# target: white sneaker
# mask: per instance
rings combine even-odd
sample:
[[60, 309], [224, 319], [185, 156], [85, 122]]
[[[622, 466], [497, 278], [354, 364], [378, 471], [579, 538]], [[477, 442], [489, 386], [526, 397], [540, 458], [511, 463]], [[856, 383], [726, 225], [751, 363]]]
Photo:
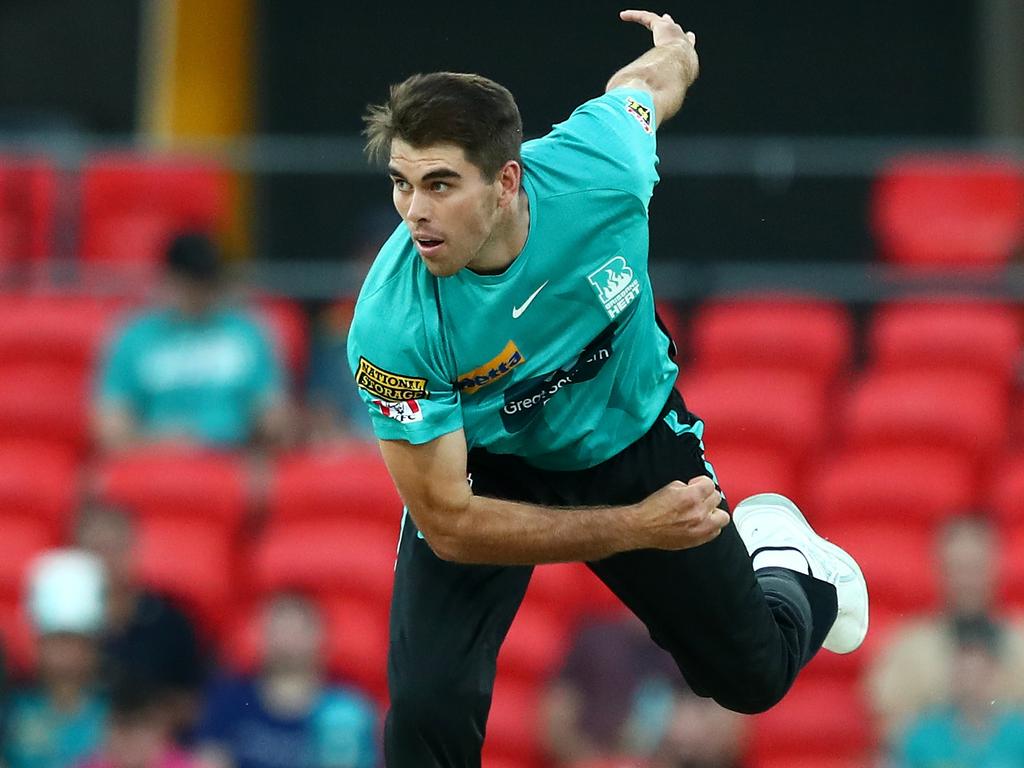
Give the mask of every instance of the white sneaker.
[[744, 499], [735, 509], [732, 519], [751, 557], [761, 549], [791, 548], [801, 553], [808, 562], [812, 577], [832, 583], [836, 588], [838, 603], [837, 617], [823, 644], [826, 649], [839, 654], [851, 653], [861, 645], [866, 635], [869, 623], [868, 594], [865, 580], [860, 568], [852, 556], [836, 545], [817, 535], [794, 503], [782, 495], [766, 492]]

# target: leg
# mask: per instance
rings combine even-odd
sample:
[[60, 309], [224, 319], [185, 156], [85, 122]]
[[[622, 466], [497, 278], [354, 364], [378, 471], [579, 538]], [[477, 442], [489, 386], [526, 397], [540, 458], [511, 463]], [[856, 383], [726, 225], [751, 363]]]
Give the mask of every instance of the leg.
[[716, 539], [700, 547], [677, 552], [643, 551], [624, 553], [590, 565], [592, 569], [648, 627], [654, 640], [674, 657], [689, 685], [700, 695], [709, 696], [733, 711], [752, 713], [763, 711], [777, 703], [791, 686], [798, 672], [818, 649], [835, 616], [835, 589], [829, 584], [783, 569], [766, 569], [754, 575], [748, 554], [732, 523]]
[[[732, 523], [715, 540], [698, 548], [676, 552], [650, 550], [622, 553], [589, 566], [646, 624], [656, 642], [672, 653], [689, 684], [697, 693], [713, 697], [726, 708], [749, 713], [766, 710], [782, 698], [799, 671], [820, 647], [836, 616], [836, 591], [832, 585], [789, 570], [767, 569], [754, 573], [749, 554]], [[687, 481], [701, 474], [717, 479], [704, 456], [702, 423], [686, 410], [681, 398], [673, 393], [662, 416], [645, 437], [608, 462], [589, 471], [596, 475], [585, 487], [603, 486], [600, 493], [617, 495], [613, 503], [635, 502], [674, 479]]]
[[479, 768], [487, 714], [490, 706], [498, 651], [527, 588], [532, 568], [525, 567], [466, 566], [439, 560], [421, 537], [410, 517], [406, 516], [400, 541], [392, 602], [388, 670], [391, 705], [385, 725], [385, 755], [388, 768]]

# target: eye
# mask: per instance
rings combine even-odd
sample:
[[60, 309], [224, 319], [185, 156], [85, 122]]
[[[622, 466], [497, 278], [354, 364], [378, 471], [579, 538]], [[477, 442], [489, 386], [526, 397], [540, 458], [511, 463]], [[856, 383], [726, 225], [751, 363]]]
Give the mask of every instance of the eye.
[[451, 187], [448, 183], [440, 181], [436, 181], [431, 186], [431, 190], [435, 192], [443, 192], [447, 191]]
[[393, 181], [396, 189], [400, 191], [407, 191], [411, 189], [411, 186], [408, 181], [404, 180], [405, 179], [394, 178]]

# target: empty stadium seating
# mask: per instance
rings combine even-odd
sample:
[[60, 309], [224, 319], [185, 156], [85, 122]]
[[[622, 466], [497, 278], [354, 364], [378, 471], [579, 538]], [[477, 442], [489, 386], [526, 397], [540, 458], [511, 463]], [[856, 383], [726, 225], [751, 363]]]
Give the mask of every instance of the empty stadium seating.
[[735, 368], [801, 372], [816, 378], [824, 385], [832, 383], [837, 375], [851, 364], [853, 327], [846, 311], [841, 305], [810, 299], [789, 297], [753, 296], [752, 297], [710, 301], [701, 306], [693, 321], [691, 333], [691, 361], [687, 369], [701, 372]]
[[227, 176], [221, 168], [208, 162], [187, 158], [142, 155], [127, 153], [109, 153], [92, 156], [81, 170], [81, 195], [82, 201], [80, 251], [82, 259], [89, 263], [145, 270], [158, 264], [169, 239], [179, 231], [190, 230], [214, 233], [223, 229], [228, 203]]
[[983, 267], [994, 268], [1006, 264], [1013, 252], [1024, 240], [1024, 171], [1010, 158], [936, 154], [900, 157], [889, 162], [876, 180], [871, 202], [871, 223], [880, 251], [885, 258], [902, 266], [920, 268]]
[[54, 537], [67, 536], [77, 503], [79, 465], [71, 455], [50, 445], [25, 443], [0, 444], [0, 532], [5, 521], [13, 517], [21, 517], [50, 527]]
[[232, 532], [238, 531], [247, 513], [248, 494], [244, 465], [241, 457], [186, 449], [153, 449], [107, 458], [98, 469], [95, 491], [100, 499], [112, 504], [119, 505], [141, 517], [181, 518], [186, 517], [201, 519], [208, 525], [217, 524]]
[[1009, 436], [1009, 401], [1002, 384], [985, 374], [968, 372], [883, 371], [867, 373], [857, 382], [840, 412], [846, 439], [850, 445], [902, 448], [935, 447], [959, 451], [964, 461], [980, 464], [993, 459], [995, 454], [1003, 448]]
[[47, 159], [0, 156], [0, 265], [29, 261], [37, 262], [52, 256], [57, 198], [57, 170]]
[[800, 461], [827, 436], [829, 424], [826, 418], [826, 393], [813, 376], [800, 372], [743, 368], [745, 369], [707, 370], [684, 374], [679, 381], [679, 388], [689, 409], [702, 418], [707, 425], [704, 440], [709, 456], [713, 459], [719, 443], [728, 443], [749, 448], [760, 448], [778, 453], [795, 462]]
[[403, 505], [375, 446], [356, 444], [348, 449], [311, 451], [285, 457], [277, 463], [270, 490], [269, 510], [271, 518], [276, 521], [288, 519], [363, 519], [397, 523], [401, 518]]
[[0, 365], [0, 441], [44, 444], [73, 456], [83, 458], [90, 441], [87, 410], [89, 403], [88, 384], [83, 373], [79, 369], [50, 365], [12, 365]]
[[990, 374], [1009, 387], [1021, 361], [1022, 340], [1020, 311], [1010, 305], [968, 300], [937, 299], [930, 301], [905, 301], [884, 305], [875, 312], [868, 334], [867, 342], [871, 364], [876, 370], [941, 370], [948, 369]]
[[940, 448], [905, 449], [884, 447], [869, 448], [839, 454], [821, 462], [818, 468], [810, 473], [805, 511], [812, 523], [826, 525], [832, 522], [887, 521], [925, 530], [935, 527], [953, 513], [972, 511], [978, 503], [977, 478], [969, 463], [963, 461], [958, 452]]

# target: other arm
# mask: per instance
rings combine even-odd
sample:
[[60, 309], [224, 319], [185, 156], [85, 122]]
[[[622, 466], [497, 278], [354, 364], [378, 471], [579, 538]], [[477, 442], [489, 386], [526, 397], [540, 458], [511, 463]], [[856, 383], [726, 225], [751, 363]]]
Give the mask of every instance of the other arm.
[[382, 454], [405, 505], [430, 546], [441, 559], [466, 563], [504, 565], [596, 560], [624, 551], [643, 548], [680, 549], [696, 546], [716, 537], [729, 521], [729, 514], [717, 508], [722, 498], [709, 478], [699, 477], [686, 484], [676, 480], [637, 504], [615, 507], [565, 508], [546, 507], [474, 495], [467, 481], [467, 452], [464, 434], [460, 429], [418, 446], [401, 440], [380, 440]]
[[636, 88], [650, 92], [655, 106], [656, 126], [660, 125], [675, 115], [681, 107], [687, 90], [697, 78], [699, 71], [698, 57], [695, 48], [695, 35], [691, 32], [685, 32], [667, 13], [661, 16], [647, 11], [627, 10], [619, 14], [623, 21], [640, 23], [653, 33], [654, 47], [613, 75], [606, 85], [606, 92], [622, 87]]

